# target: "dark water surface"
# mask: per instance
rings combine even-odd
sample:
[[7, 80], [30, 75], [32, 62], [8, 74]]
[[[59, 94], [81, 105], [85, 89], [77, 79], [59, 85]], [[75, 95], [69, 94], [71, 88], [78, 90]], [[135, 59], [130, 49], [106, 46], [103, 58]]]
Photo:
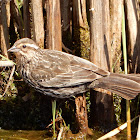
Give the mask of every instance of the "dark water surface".
[[[1, 129], [0, 132], [0, 140], [51, 140], [54, 138], [47, 136], [49, 135], [47, 135], [45, 130], [41, 131], [33, 130], [5, 130]], [[126, 131], [124, 131], [119, 134], [116, 135], [118, 136], [115, 136], [110, 139], [107, 140], [127, 140], [126, 135]], [[93, 131], [94, 135], [95, 136], [84, 138], [82, 138], [82, 140], [96, 140], [103, 135], [101, 132], [97, 132]], [[76, 137], [73, 137], [72, 135], [71, 140], [80, 140], [80, 138], [77, 137], [79, 135], [75, 135]], [[66, 140], [68, 139], [68, 140], [71, 138], [66, 138]]]

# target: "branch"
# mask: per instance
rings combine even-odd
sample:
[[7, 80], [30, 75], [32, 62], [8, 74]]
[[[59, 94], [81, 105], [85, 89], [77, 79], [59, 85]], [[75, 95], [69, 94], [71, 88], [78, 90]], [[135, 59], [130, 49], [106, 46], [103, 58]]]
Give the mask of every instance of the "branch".
[[[101, 137], [96, 140], [104, 140], [113, 136], [119, 133], [119, 132], [127, 127], [127, 122], [123, 124], [117, 128], [113, 130]], [[140, 116], [139, 114], [138, 116], [137, 116], [131, 120], [131, 123]]]
[[0, 67], [12, 67], [14, 64], [12, 61], [0, 61]]
[[[0, 54], [0, 58], [1, 56], [4, 60], [8, 60], [6, 61], [0, 61], [0, 67], [8, 66], [12, 66], [17, 64], [15, 63], [9, 59], [4, 56]], [[4, 63], [5, 63], [5, 64], [4, 65]]]

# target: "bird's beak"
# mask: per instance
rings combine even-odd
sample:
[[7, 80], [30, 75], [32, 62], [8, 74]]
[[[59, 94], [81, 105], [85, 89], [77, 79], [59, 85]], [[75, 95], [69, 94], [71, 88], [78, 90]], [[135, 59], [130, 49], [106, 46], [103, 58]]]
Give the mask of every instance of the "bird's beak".
[[15, 46], [13, 46], [7, 51], [10, 52], [19, 52], [21, 50]]

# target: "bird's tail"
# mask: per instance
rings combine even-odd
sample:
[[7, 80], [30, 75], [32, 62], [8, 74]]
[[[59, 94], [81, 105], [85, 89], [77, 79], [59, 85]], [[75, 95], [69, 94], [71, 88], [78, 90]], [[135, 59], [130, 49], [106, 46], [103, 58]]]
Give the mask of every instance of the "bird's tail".
[[130, 74], [124, 75], [126, 74], [120, 74], [110, 73], [110, 75], [106, 77], [104, 77], [100, 79], [96, 80], [90, 84], [90, 88], [98, 88], [105, 89], [114, 93], [115, 93], [128, 100], [135, 98], [138, 94], [139, 92], [140, 94], [140, 74]]

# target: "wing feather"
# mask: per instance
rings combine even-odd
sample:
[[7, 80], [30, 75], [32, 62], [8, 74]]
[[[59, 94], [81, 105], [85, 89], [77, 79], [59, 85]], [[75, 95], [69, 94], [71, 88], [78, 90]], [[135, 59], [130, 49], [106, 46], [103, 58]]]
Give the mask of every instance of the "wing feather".
[[[63, 87], [75, 86], [86, 83], [90, 83], [97, 79], [101, 78], [104, 75], [108, 75], [109, 72], [107, 72], [98, 68], [97, 66], [90, 62], [86, 60], [69, 54], [56, 51], [47, 50], [44, 52], [43, 50], [43, 52], [45, 57], [45, 61], [44, 61], [43, 61], [44, 65], [39, 63], [37, 67], [36, 67], [31, 71], [32, 79], [33, 79], [37, 80], [35, 82], [39, 85], [47, 88], [54, 87], [58, 88]], [[41, 59], [43, 59], [44, 60], [44, 58]], [[49, 61], [49, 65], [48, 63]]]

